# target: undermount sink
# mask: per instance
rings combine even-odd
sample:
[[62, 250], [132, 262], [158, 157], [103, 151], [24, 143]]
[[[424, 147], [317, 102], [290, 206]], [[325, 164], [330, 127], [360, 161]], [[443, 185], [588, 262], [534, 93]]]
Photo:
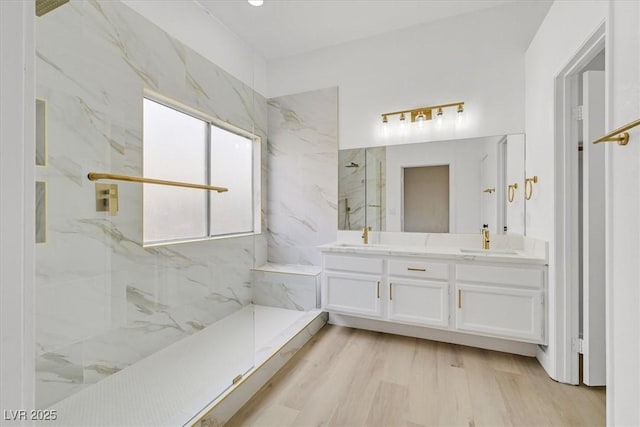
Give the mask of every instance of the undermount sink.
[[459, 250], [462, 253], [472, 254], [491, 255], [517, 255], [518, 253], [517, 251], [506, 249], [469, 249], [463, 248]]

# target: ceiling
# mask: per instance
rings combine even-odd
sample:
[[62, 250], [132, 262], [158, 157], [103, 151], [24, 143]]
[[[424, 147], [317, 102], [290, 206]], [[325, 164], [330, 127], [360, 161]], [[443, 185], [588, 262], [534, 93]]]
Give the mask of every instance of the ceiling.
[[249, 44], [267, 60], [290, 56], [402, 29], [454, 16], [511, 3], [520, 3], [531, 2], [536, 0], [264, 0], [264, 5], [260, 7], [250, 6], [246, 0], [193, 0], [207, 10], [223, 24]]

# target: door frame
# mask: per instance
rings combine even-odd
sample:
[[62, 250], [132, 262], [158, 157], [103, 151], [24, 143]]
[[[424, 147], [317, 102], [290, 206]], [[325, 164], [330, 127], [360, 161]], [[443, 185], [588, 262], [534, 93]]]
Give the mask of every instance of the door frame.
[[555, 189], [556, 199], [554, 216], [555, 220], [555, 307], [551, 307], [555, 312], [555, 379], [561, 382], [579, 384], [579, 360], [577, 342], [579, 330], [579, 268], [578, 264], [579, 250], [578, 239], [580, 230], [577, 221], [571, 221], [578, 216], [578, 131], [577, 122], [572, 119], [572, 105], [577, 105], [578, 95], [578, 76], [588, 63], [605, 48], [605, 122], [608, 129], [611, 111], [609, 107], [610, 79], [609, 62], [610, 49], [607, 43], [607, 30], [603, 21], [555, 78], [555, 142]]

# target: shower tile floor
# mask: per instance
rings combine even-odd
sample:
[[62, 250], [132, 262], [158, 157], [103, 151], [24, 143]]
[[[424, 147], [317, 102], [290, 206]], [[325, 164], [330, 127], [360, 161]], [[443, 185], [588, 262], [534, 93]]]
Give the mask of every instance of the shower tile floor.
[[[305, 312], [255, 305], [249, 305], [200, 331], [154, 354], [86, 389], [54, 405], [49, 409], [56, 409], [58, 417], [56, 421], [48, 421], [47, 425], [83, 426], [120, 425], [152, 426], [161, 425], [183, 425], [229, 387], [230, 380], [240, 373], [244, 374], [254, 366], [260, 366], [320, 314], [320, 309]], [[225, 379], [213, 383], [212, 378]]]

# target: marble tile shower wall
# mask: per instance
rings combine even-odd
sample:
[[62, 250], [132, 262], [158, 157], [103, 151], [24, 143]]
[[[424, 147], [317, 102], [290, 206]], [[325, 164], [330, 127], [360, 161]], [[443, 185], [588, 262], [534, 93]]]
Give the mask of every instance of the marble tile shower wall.
[[268, 257], [270, 262], [289, 264], [320, 265], [320, 253], [315, 247], [337, 240], [337, 228], [338, 88], [329, 88], [275, 98], [268, 100], [268, 123], [269, 133], [267, 166], [269, 181], [268, 210], [269, 226]]
[[[94, 184], [85, 178], [90, 170], [137, 175], [142, 174], [142, 95], [146, 87], [247, 130], [252, 130], [263, 138], [263, 160], [266, 156], [267, 100], [119, 2], [73, 1], [37, 20], [37, 97], [48, 100], [48, 166], [37, 169], [38, 180], [48, 182], [48, 243], [37, 246], [37, 406], [46, 407], [191, 334], [251, 302], [251, 267], [266, 261], [266, 238], [262, 236], [235, 238], [143, 249], [139, 244], [142, 233], [142, 186], [119, 182], [120, 212], [114, 218], [95, 210]], [[266, 188], [266, 175], [263, 171], [263, 188]], [[266, 208], [266, 190], [262, 205]]]

